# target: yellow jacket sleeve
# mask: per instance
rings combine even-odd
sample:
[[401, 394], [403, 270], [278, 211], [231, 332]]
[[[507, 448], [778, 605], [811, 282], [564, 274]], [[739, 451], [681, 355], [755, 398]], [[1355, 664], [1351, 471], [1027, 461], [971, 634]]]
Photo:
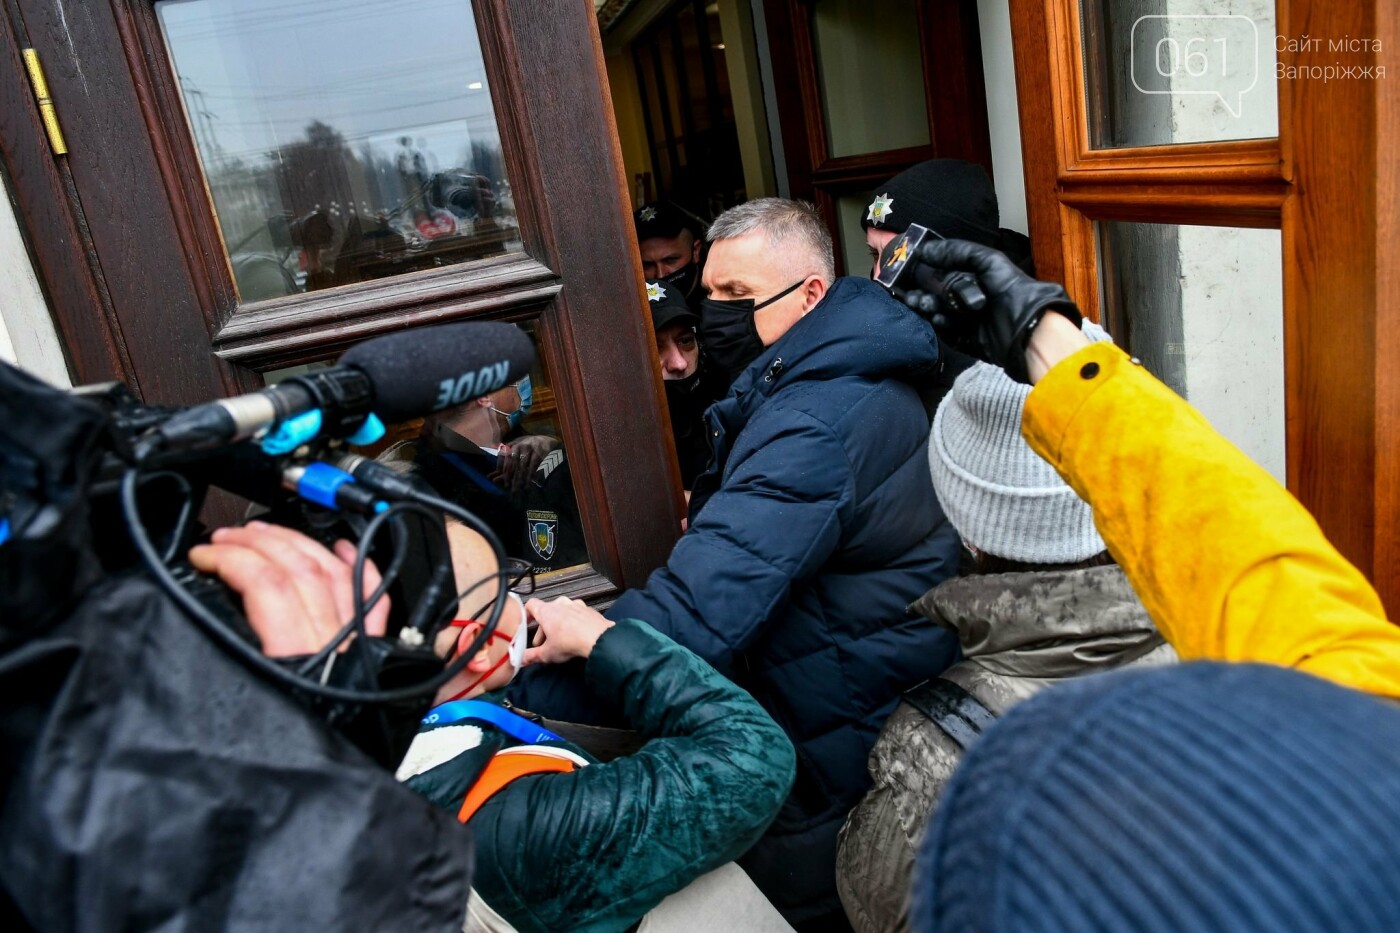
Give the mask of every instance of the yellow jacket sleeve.
[[1308, 512], [1269, 475], [1214, 431], [1199, 413], [1114, 346], [1098, 342], [1065, 359], [1045, 376], [1028, 397], [1022, 429], [1027, 440], [1093, 508], [1099, 531], [1161, 631], [1182, 658], [1269, 663], [1291, 667], [1378, 695], [1400, 698], [1400, 629], [1388, 622], [1379, 597], [1360, 572], [1332, 547]]

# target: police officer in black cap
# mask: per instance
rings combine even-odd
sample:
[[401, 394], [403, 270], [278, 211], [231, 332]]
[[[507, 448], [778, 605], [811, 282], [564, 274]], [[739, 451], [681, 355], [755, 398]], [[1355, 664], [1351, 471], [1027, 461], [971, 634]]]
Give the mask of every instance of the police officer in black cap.
[[704, 411], [723, 394], [722, 380], [716, 379], [696, 335], [700, 317], [690, 308], [679, 286], [664, 281], [649, 281], [646, 286], [673, 432], [684, 488], [688, 490], [708, 465], [711, 452], [704, 422]]
[[[914, 165], [876, 188], [861, 223], [872, 260], [872, 276], [882, 250], [912, 224], [920, 224], [945, 239], [966, 240], [999, 250], [1030, 276], [1035, 276], [1030, 240], [1020, 232], [1000, 227], [998, 200], [991, 180], [981, 165], [957, 159], [933, 159]], [[921, 388], [921, 395], [931, 416], [958, 376], [976, 361], [944, 344], [940, 349], [939, 373]]]
[[695, 304], [701, 297], [699, 293], [703, 225], [666, 201], [641, 206], [633, 215], [643, 264], [644, 279], [648, 282], [659, 282], [670, 288], [674, 287], [686, 301]]
[[1000, 227], [998, 201], [990, 178], [980, 165], [956, 159], [933, 159], [913, 166], [877, 187], [862, 222], [873, 263], [884, 247], [913, 223], [926, 227], [946, 239], [968, 240], [999, 250], [1029, 274], [1034, 275], [1029, 238], [1018, 232]]

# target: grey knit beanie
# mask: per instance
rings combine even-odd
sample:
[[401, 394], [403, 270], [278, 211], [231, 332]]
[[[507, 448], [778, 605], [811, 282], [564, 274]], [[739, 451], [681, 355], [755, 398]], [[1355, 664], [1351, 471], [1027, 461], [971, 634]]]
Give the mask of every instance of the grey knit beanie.
[[[980, 362], [961, 374], [935, 414], [929, 444], [930, 467], [934, 488], [948, 518], [968, 545], [1000, 558], [1033, 563], [1062, 564], [1083, 561], [1106, 549], [1095, 528], [1091, 509], [1023, 439], [1021, 433], [1022, 412], [1031, 387], [1013, 381], [995, 366]], [[1086, 320], [1083, 327], [1085, 335], [1095, 342], [1110, 340], [1105, 330]]]

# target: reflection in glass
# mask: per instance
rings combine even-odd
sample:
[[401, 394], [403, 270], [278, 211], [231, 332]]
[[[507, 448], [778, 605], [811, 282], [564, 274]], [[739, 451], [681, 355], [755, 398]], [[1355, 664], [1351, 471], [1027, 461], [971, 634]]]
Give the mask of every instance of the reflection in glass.
[[1274, 0], [1081, 0], [1083, 47], [1089, 137], [1094, 148], [1130, 147], [1272, 137], [1278, 135]]
[[513, 204], [471, 4], [465, 0], [350, 0], [340, 3], [288, 3], [283, 0], [158, 0], [156, 7], [241, 300], [256, 301], [456, 263], [520, 248]]
[[[495, 531], [509, 556], [528, 562], [545, 583], [549, 574], [589, 563], [568, 453], [563, 444], [552, 381], [539, 356], [529, 379], [429, 417], [390, 425], [384, 439], [360, 452], [425, 481], [437, 494], [473, 512]], [[268, 385], [325, 363], [314, 363], [265, 373]], [[525, 330], [535, 337], [532, 325], [523, 325]]]
[[915, 0], [820, 0], [813, 6], [812, 23], [813, 42], [827, 129], [829, 156], [840, 157], [929, 144], [930, 139]]
[[1276, 230], [1102, 222], [1098, 226], [1105, 297], [1105, 322], [1116, 342], [1137, 357], [1154, 374], [1199, 409], [1213, 426], [1282, 482], [1286, 476], [1281, 233]]

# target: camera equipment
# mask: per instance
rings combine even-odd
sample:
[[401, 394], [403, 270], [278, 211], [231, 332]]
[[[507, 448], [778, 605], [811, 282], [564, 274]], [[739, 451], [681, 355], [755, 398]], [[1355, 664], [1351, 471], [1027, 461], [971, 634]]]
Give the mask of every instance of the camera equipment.
[[[72, 463], [44, 464], [40, 446], [26, 450], [34, 424], [5, 437], [0, 462], [0, 547], [41, 540], [67, 519], [85, 525], [73, 535], [106, 575], [145, 574], [221, 648], [259, 676], [284, 688], [384, 764], [396, 763], [436, 690], [457, 675], [491, 635], [519, 570], [508, 567], [501, 544], [488, 525], [418, 482], [346, 451], [345, 440], [376, 414], [391, 422], [424, 415], [489, 393], [526, 375], [534, 361], [533, 345], [517, 326], [501, 323], [469, 323], [428, 328], [372, 339], [348, 351], [336, 367], [287, 380], [257, 393], [180, 410], [140, 404], [119, 383], [79, 389], [68, 395], [33, 384], [23, 386], [52, 409], [52, 419], [90, 424], [94, 442], [66, 452]], [[181, 559], [196, 537], [191, 522], [210, 487], [223, 488], [267, 508], [266, 520], [300, 529], [325, 543], [340, 537], [356, 540], [353, 615], [328, 643], [308, 657], [272, 660], [264, 656], [235, 596], [216, 580], [200, 576]], [[433, 652], [434, 636], [451, 619], [459, 601], [492, 580], [502, 580], [476, 642], [447, 665]], [[457, 593], [443, 521], [447, 514], [483, 535], [503, 569]], [[319, 412], [322, 431], [284, 454], [271, 455], [257, 443], [284, 419]], [[364, 626], [369, 610], [390, 592], [392, 611], [385, 636], [372, 639]], [[384, 571], [381, 584], [366, 598], [364, 594], [365, 563], [372, 559]], [[48, 574], [51, 569], [37, 563], [29, 571]]]
[[918, 224], [910, 224], [907, 229], [887, 245], [881, 254], [876, 280], [890, 290], [892, 295], [929, 320], [942, 338], [959, 349], [970, 352], [975, 349], [977, 316], [987, 305], [987, 297], [974, 275], [961, 271], [945, 273], [928, 263], [924, 254], [926, 245], [936, 239], [944, 239], [940, 235]]
[[[471, 880], [471, 838], [454, 818], [400, 784], [392, 773], [443, 663], [400, 636], [424, 602], [449, 607], [456, 588], [446, 558], [418, 545], [442, 538], [442, 510], [377, 493], [388, 507], [368, 518], [308, 502], [282, 487], [287, 473], [323, 462], [342, 442], [320, 437], [285, 455], [268, 456], [253, 438], [206, 450], [151, 450], [148, 439], [178, 411], [140, 404], [118, 385], [64, 393], [0, 362], [0, 684], [0, 779], [6, 798], [0, 823], [0, 914], [39, 930], [75, 927], [233, 929], [273, 926], [326, 929], [459, 928]], [[378, 594], [358, 600], [348, 632], [310, 656], [271, 662], [261, 656], [236, 599], [216, 581], [182, 563], [203, 496], [210, 486], [233, 490], [265, 505], [271, 519], [357, 540], [404, 595], [402, 617], [385, 638], [365, 639], [361, 621]], [[416, 598], [433, 577], [446, 582], [446, 600]], [[73, 912], [75, 891], [81, 891], [81, 917]], [[314, 688], [338, 688], [342, 700]]]
[[320, 435], [338, 439], [354, 436], [372, 413], [387, 423], [418, 417], [485, 395], [527, 375], [534, 358], [533, 346], [521, 329], [506, 323], [462, 323], [403, 332], [373, 339], [346, 351], [337, 366], [288, 379], [258, 392], [197, 406], [163, 421], [144, 442], [157, 452], [213, 449], [251, 436], [275, 423], [313, 410], [321, 413]]

